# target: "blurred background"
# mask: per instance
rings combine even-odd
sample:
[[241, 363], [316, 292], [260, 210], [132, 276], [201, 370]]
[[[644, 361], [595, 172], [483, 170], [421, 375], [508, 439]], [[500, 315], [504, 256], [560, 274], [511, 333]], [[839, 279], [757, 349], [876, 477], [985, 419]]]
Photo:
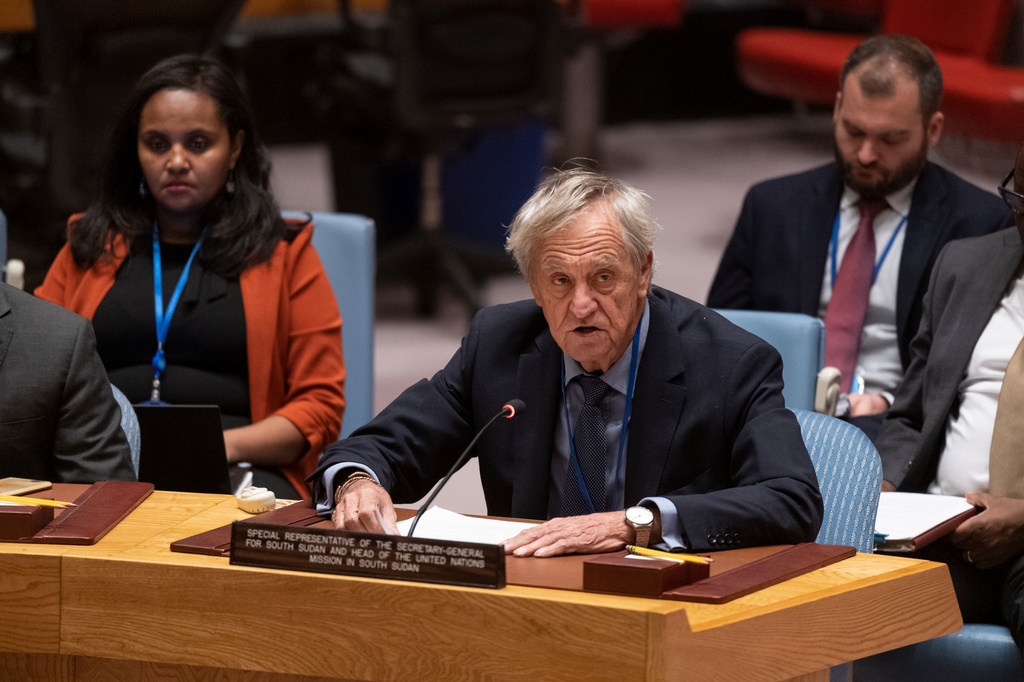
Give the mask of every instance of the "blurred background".
[[[843, 57], [863, 36], [880, 31], [916, 34], [936, 52], [946, 80], [947, 131], [932, 158], [991, 192], [1007, 172], [1024, 130], [1024, 0], [450, 0], [11, 0], [0, 0], [0, 207], [8, 221], [7, 257], [26, 262], [25, 289], [37, 287], [63, 241], [66, 218], [91, 203], [107, 127], [122, 97], [142, 72], [167, 55], [209, 49], [231, 66], [249, 93], [258, 129], [272, 155], [274, 191], [283, 210], [361, 212], [377, 222], [375, 412], [410, 384], [440, 368], [456, 349], [471, 314], [481, 306], [530, 296], [502, 251], [504, 228], [547, 169], [581, 159], [648, 192], [662, 228], [656, 247], [656, 283], [702, 302], [747, 188], [756, 181], [826, 163], [832, 158], [831, 106]], [[439, 503], [463, 512], [483, 512], [473, 469], [469, 466]]]

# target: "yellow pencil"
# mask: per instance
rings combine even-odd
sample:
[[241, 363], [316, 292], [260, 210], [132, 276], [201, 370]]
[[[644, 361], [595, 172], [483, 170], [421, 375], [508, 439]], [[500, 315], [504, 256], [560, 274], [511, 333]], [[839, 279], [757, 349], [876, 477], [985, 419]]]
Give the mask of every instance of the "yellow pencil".
[[0, 494], [0, 502], [9, 502], [17, 504], [33, 506], [44, 506], [61, 508], [71, 506], [78, 506], [73, 503], [47, 499], [18, 496]]
[[709, 557], [690, 554], [668, 552], [652, 549], [631, 545], [627, 545], [626, 549], [631, 553], [639, 555], [676, 561], [680, 562], [703, 563], [701, 564], [711, 563], [713, 560]]

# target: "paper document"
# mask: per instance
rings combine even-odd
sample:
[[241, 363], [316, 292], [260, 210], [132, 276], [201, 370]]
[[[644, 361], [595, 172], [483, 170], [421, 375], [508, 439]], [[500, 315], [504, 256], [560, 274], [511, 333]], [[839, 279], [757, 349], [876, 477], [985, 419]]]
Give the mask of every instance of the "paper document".
[[881, 492], [876, 520], [876, 533], [885, 536], [884, 542], [878, 547], [895, 551], [912, 551], [953, 531], [957, 525], [974, 512], [975, 508], [962, 497], [919, 493]]
[[[416, 527], [415, 537], [492, 544], [500, 544], [525, 529], [538, 524], [527, 522], [519, 522], [471, 517], [434, 506], [425, 511]], [[407, 535], [412, 522], [411, 518], [397, 523], [401, 535]]]

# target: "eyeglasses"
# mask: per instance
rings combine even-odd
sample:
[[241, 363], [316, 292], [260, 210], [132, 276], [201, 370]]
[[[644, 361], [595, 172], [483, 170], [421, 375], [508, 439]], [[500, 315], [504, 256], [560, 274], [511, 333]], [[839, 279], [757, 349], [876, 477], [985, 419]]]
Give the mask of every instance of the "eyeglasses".
[[1014, 175], [1014, 171], [1012, 170], [1002, 182], [998, 188], [1000, 194], [1006, 204], [1012, 212], [1020, 215], [1024, 215], [1024, 194], [1022, 194], [1007, 188], [1006, 186]]

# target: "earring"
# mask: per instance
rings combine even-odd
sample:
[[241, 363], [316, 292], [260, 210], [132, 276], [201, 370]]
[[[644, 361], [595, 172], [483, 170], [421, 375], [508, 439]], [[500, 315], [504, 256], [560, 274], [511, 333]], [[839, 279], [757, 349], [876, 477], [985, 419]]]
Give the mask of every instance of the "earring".
[[225, 192], [227, 196], [231, 196], [235, 193], [234, 170], [230, 169], [225, 185]]
[[145, 198], [147, 193], [146, 185], [144, 180], [140, 180], [138, 192], [141, 198]]

